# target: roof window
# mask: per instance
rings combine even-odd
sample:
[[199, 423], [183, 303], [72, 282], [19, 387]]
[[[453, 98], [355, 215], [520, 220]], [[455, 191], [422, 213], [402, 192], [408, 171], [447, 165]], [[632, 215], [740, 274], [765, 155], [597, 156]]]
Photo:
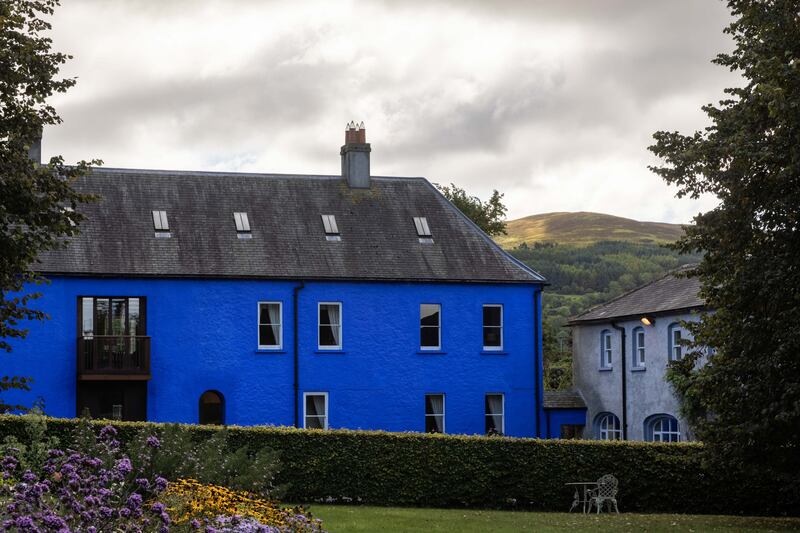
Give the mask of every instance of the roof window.
[[249, 221], [247, 212], [233, 212], [237, 235], [238, 239], [251, 239], [252, 237], [251, 229]]
[[426, 217], [413, 217], [413, 219], [419, 240], [420, 243], [433, 243], [432, 235]]
[[341, 241], [341, 238], [337, 223], [334, 215], [321, 215], [322, 220], [326, 236], [326, 240], [331, 241]]
[[166, 211], [162, 210], [153, 210], [152, 213], [153, 221], [155, 232], [155, 236], [158, 238], [167, 238], [171, 237], [167, 215]]

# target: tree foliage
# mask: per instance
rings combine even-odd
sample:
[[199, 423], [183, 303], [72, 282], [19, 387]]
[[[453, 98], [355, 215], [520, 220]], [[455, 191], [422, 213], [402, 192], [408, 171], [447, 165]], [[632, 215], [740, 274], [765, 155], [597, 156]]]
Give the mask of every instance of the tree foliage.
[[[726, 89], [727, 99], [702, 107], [712, 124], [704, 130], [686, 136], [676, 132], [657, 131], [651, 151], [665, 162], [651, 169], [678, 189], [678, 197], [712, 193], [720, 200], [717, 208], [697, 216], [676, 248], [683, 252], [706, 251], [702, 262], [690, 275], [700, 276], [702, 296], [713, 311], [692, 328], [695, 340], [693, 354], [670, 371], [670, 379], [683, 399], [683, 408], [700, 438], [708, 444], [709, 458], [746, 466], [773, 479], [775, 485], [797, 490], [800, 467], [800, 272], [800, 5], [797, 0], [728, 0], [735, 21], [725, 30], [734, 40], [735, 50], [718, 55], [713, 62], [743, 75], [743, 86]], [[714, 347], [705, 365], [703, 345]]]
[[478, 197], [469, 195], [465, 190], [451, 183], [449, 186], [436, 185], [440, 192], [463, 213], [469, 218], [488, 235], [494, 236], [506, 233], [505, 217], [507, 209], [502, 200], [504, 195], [495, 189], [488, 201], [484, 202]]
[[[0, 0], [0, 351], [10, 351], [11, 346], [7, 339], [26, 337], [27, 331], [22, 324], [25, 320], [40, 320], [45, 318], [44, 313], [31, 307], [32, 300], [38, 297], [37, 293], [24, 294], [25, 285], [44, 281], [33, 268], [37, 256], [43, 251], [59, 246], [64, 238], [75, 234], [82, 216], [75, 211], [79, 203], [92, 199], [73, 190], [71, 182], [99, 161], [81, 162], [74, 166], [66, 166], [61, 157], [53, 157], [45, 166], [29, 158], [29, 151], [40, 137], [43, 127], [60, 123], [61, 119], [47, 100], [53, 93], [62, 93], [74, 85], [75, 79], [57, 77], [60, 67], [70, 57], [51, 50], [51, 39], [44, 35], [52, 27], [45, 19], [53, 14], [58, 0]], [[26, 378], [2, 378], [0, 382], [0, 392], [11, 389], [25, 389], [28, 385]], [[0, 401], [0, 411], [9, 408]]]

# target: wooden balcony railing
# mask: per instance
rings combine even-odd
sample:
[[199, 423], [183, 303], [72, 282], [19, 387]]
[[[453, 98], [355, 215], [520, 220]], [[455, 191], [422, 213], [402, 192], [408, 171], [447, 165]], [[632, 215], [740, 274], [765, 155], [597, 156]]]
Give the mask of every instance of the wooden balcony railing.
[[105, 336], [95, 335], [77, 337], [77, 370], [78, 378], [82, 380], [102, 380], [109, 379], [138, 380], [146, 380], [150, 378], [150, 336]]

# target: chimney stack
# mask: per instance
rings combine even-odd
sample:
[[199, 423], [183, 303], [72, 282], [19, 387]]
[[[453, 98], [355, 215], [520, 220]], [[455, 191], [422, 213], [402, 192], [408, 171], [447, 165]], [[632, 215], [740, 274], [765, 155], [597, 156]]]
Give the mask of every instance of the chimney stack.
[[357, 124], [352, 120], [347, 126], [345, 132], [345, 143], [341, 148], [340, 152], [342, 169], [342, 176], [351, 188], [370, 188], [370, 157], [371, 147], [366, 141], [366, 133], [363, 122]]
[[30, 160], [39, 165], [41, 165], [41, 163], [42, 133], [41, 135], [41, 131], [38, 136], [32, 141], [28, 151], [28, 155]]

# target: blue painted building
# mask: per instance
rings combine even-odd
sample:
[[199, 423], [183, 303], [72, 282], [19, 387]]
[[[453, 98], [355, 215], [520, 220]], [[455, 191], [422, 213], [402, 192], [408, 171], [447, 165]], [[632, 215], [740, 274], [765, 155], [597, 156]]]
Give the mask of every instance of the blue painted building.
[[13, 356], [5, 359], [3, 374], [32, 376], [33, 391], [13, 394], [8, 400], [29, 404], [41, 396], [48, 414], [69, 418], [87, 409], [96, 417], [196, 423], [264, 424], [477, 434], [498, 433], [514, 436], [547, 436], [542, 386], [541, 301], [543, 278], [504, 252], [422, 178], [374, 177], [369, 172], [370, 148], [363, 129], [349, 127], [341, 150], [342, 176], [311, 176], [99, 169], [75, 183], [78, 190], [99, 194], [100, 200], [79, 209], [87, 218], [65, 249], [44, 253], [38, 267], [51, 281], [36, 304], [50, 316], [48, 321], [32, 323], [26, 340], [13, 343]]

